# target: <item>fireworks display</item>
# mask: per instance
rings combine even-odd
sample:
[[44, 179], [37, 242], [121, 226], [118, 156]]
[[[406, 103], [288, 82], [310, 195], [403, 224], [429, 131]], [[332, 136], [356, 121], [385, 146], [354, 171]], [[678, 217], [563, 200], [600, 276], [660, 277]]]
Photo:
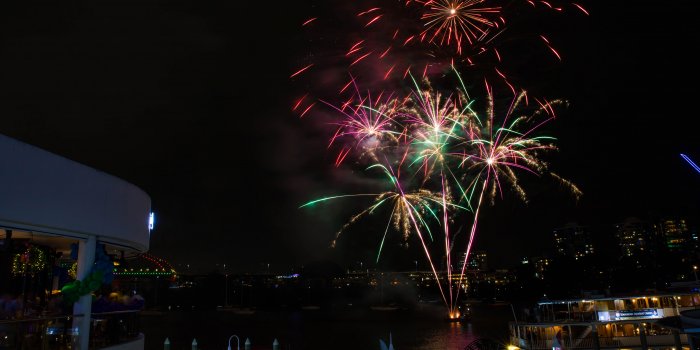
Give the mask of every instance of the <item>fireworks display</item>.
[[493, 29], [497, 29], [500, 11], [500, 7], [484, 7], [485, 0], [466, 0], [462, 1], [454, 0], [429, 0], [427, 1], [416, 1], [423, 4], [424, 11], [420, 18], [424, 21], [424, 29], [420, 35], [421, 39], [439, 45], [455, 46], [458, 54], [462, 53], [463, 46], [470, 45], [484, 40]]
[[[319, 102], [330, 113], [335, 130], [327, 146], [337, 151], [335, 166], [361, 167], [369, 178], [380, 177], [387, 185], [386, 190], [375, 193], [339, 194], [307, 202], [303, 208], [326, 202], [370, 200], [370, 206], [354, 215], [336, 234], [333, 245], [348, 227], [369, 215], [387, 215], [385, 229], [377, 234], [377, 261], [381, 256], [387, 237], [393, 230], [399, 232], [403, 241], [408, 243], [415, 235], [425, 255], [451, 317], [456, 316], [460, 293], [466, 283], [465, 274], [470, 252], [477, 236], [479, 217], [486, 202], [493, 204], [508, 190], [527, 203], [526, 193], [519, 180], [523, 174], [547, 175], [566, 187], [577, 197], [582, 193], [574, 184], [551, 172], [541, 156], [555, 149], [554, 138], [542, 134], [543, 127], [556, 118], [556, 112], [566, 101], [529, 98], [524, 90], [516, 88], [499, 70], [496, 84], [490, 84], [487, 73], [480, 79], [484, 88], [475, 88], [479, 81], [467, 81], [461, 73], [472, 63], [473, 55], [493, 51], [498, 63], [501, 58], [493, 44], [493, 39], [503, 34], [507, 22], [504, 18], [505, 7], [485, 0], [395, 0], [380, 6], [370, 6], [358, 11], [349, 11], [362, 24], [347, 36], [366, 35], [352, 43], [344, 53], [349, 80], [341, 84], [337, 94], [315, 99], [306, 94], [295, 102], [293, 108], [302, 118]], [[465, 238], [457, 237], [458, 231], [452, 229], [456, 220], [465, 218], [472, 223]], [[524, 1], [533, 7], [546, 7], [553, 11], [562, 11], [563, 7], [542, 1]], [[290, 75], [294, 80], [317, 66], [309, 62]], [[504, 84], [512, 95], [503, 99], [493, 88]], [[540, 37], [557, 58], [561, 58], [545, 36]], [[437, 249], [445, 263], [438, 265], [432, 253]], [[319, 18], [313, 17], [303, 23], [304, 27], [318, 24]], [[457, 251], [466, 253], [462, 262], [452, 258]], [[579, 5], [569, 3], [575, 8], [587, 15], [587, 11]], [[379, 73], [381, 83], [369, 72]], [[444, 271], [437, 270], [440, 265], [446, 266]], [[448, 75], [452, 80], [444, 83]]]
[[[293, 103], [297, 114], [309, 112], [315, 100], [339, 97], [347, 99], [356, 78], [366, 85], [389, 90], [401, 85], [410, 74], [418, 78], [432, 78], [442, 76], [455, 66], [463, 76], [486, 77], [493, 81], [503, 80], [514, 95], [520, 82], [509, 72], [522, 61], [523, 45], [530, 51], [541, 51], [555, 61], [561, 61], [562, 55], [549, 33], [534, 31], [530, 28], [543, 15], [571, 12], [584, 16], [588, 15], [587, 9], [577, 3], [544, 1], [516, 0], [361, 0], [335, 5], [323, 15], [311, 15], [299, 24], [303, 30], [322, 46], [323, 52], [313, 48], [290, 74], [290, 78], [300, 80], [307, 79], [314, 82], [313, 97], [297, 105], [298, 99]], [[329, 38], [328, 28], [336, 28], [340, 33]]]

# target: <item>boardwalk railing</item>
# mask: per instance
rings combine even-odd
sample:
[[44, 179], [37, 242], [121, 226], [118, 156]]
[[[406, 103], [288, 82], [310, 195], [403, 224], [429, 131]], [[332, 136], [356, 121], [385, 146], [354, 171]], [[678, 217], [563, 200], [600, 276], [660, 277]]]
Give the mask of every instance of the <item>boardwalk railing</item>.
[[[26, 349], [55, 350], [71, 349], [74, 338], [77, 334], [77, 330], [73, 326], [73, 318], [82, 316], [63, 315], [59, 316], [53, 316], [4, 320], [0, 320], [0, 349]], [[90, 349], [99, 349], [132, 341], [138, 338], [140, 332], [139, 317], [139, 310], [131, 311], [123, 311], [100, 313], [94, 313], [91, 318]]]

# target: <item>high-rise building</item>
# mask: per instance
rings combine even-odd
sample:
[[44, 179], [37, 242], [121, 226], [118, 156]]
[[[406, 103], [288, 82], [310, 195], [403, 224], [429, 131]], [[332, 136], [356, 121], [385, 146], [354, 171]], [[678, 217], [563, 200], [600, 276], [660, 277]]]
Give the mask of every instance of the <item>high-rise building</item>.
[[532, 264], [532, 268], [535, 272], [535, 278], [539, 278], [539, 279], [543, 280], [545, 274], [549, 268], [549, 264], [552, 264], [552, 259], [542, 256], [536, 256], [531, 258], [524, 258], [519, 262], [524, 265]]
[[[470, 253], [467, 268], [468, 270], [472, 270], [485, 271], [488, 269], [487, 260], [487, 253], [483, 251], [474, 251]], [[461, 257], [461, 262], [459, 266], [464, 262], [465, 254], [467, 253], [463, 253]]]
[[534, 257], [530, 260], [533, 262], [535, 271], [535, 277], [539, 279], [544, 279], [544, 277], [551, 263], [551, 259], [544, 257]]
[[698, 251], [700, 251], [700, 235], [698, 234], [697, 227], [691, 227], [689, 232], [690, 242], [690, 246], [691, 250], [697, 254]]
[[665, 218], [653, 226], [656, 232], [661, 238], [666, 247], [671, 251], [676, 251], [683, 250], [689, 247], [691, 240], [690, 230], [689, 229], [686, 220], [681, 218]]
[[557, 254], [564, 256], [569, 256], [577, 259], [594, 254], [594, 249], [591, 238], [591, 234], [587, 227], [581, 226], [574, 223], [569, 223], [563, 227], [554, 229], [554, 238]]
[[650, 253], [654, 248], [653, 239], [652, 235], [653, 231], [650, 224], [634, 217], [625, 219], [622, 223], [615, 224], [615, 234], [621, 251], [624, 256], [631, 257], [638, 257], [638, 256]]

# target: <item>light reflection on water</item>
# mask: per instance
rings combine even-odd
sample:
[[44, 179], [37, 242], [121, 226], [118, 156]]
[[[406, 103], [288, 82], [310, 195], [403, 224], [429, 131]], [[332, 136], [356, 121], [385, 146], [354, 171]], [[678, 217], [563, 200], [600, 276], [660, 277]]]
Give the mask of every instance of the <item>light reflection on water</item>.
[[391, 333], [395, 350], [460, 350], [480, 336], [504, 338], [507, 332], [507, 325], [510, 309], [494, 308], [475, 309], [474, 316], [470, 323], [446, 322], [443, 317], [444, 309], [437, 307], [410, 311], [389, 311], [349, 310], [326, 312], [322, 310], [310, 311], [257, 312], [253, 315], [244, 316], [226, 312], [174, 312], [156, 316], [143, 315], [141, 321], [142, 329], [146, 337], [146, 349], [161, 350], [166, 336], [171, 341], [172, 349], [185, 348], [196, 338], [200, 349], [224, 349], [229, 335], [236, 334], [243, 340], [251, 338], [254, 350], [268, 350], [273, 340], [277, 338], [282, 345], [282, 350], [314, 350], [318, 349], [351, 350], [379, 350], [379, 338], [387, 342]]
[[425, 333], [425, 342], [419, 345], [415, 349], [427, 350], [462, 349], [477, 338], [473, 333], [471, 323], [462, 324], [455, 322], [448, 322], [445, 327], [438, 327]]

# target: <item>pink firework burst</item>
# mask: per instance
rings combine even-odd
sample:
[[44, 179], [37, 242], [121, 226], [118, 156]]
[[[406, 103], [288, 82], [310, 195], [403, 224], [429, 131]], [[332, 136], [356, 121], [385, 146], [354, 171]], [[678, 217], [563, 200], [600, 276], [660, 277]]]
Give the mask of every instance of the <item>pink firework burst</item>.
[[503, 19], [500, 15], [501, 11], [500, 7], [484, 5], [485, 0], [430, 0], [426, 1], [416, 1], [423, 4], [423, 13], [421, 17], [425, 28], [420, 34], [421, 41], [425, 41], [442, 46], [455, 46], [458, 54], [462, 54], [465, 45], [471, 45], [486, 40], [492, 31], [502, 26]]

